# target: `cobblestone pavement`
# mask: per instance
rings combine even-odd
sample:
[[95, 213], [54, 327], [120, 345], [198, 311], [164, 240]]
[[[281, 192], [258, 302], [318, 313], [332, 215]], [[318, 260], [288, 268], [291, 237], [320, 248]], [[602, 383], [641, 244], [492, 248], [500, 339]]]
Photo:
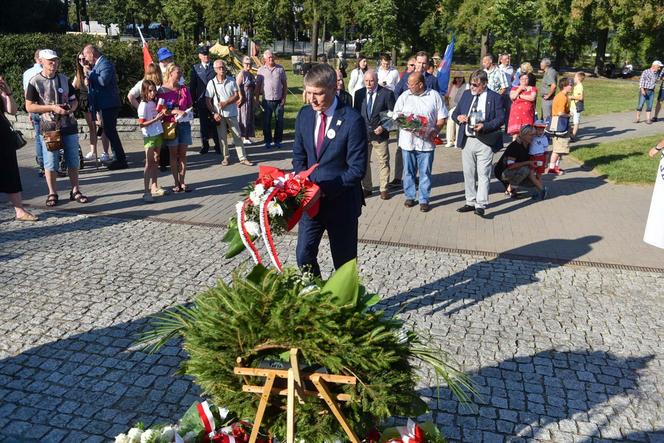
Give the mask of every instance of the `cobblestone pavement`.
[[[420, 387], [432, 410], [431, 417], [453, 441], [581, 441], [585, 442], [616, 441], [664, 442], [664, 281], [661, 274], [582, 267], [561, 267], [540, 262], [490, 258], [367, 244], [360, 246], [361, 275], [368, 288], [384, 295], [381, 306], [391, 312], [399, 311], [408, 324], [430, 334], [433, 342], [451, 353], [475, 381], [482, 396], [473, 410], [461, 407], [444, 388], [435, 399], [436, 382], [425, 375]], [[227, 275], [239, 262], [222, 259], [221, 229], [141, 220], [83, 216], [61, 212], [42, 212], [39, 224], [22, 224], [11, 220], [10, 210], [0, 209], [0, 441], [49, 442], [109, 441], [139, 420], [147, 424], [175, 421], [199, 395], [191, 380], [173, 374], [184, 354], [176, 344], [164, 348], [151, 356], [132, 346], [137, 333], [145, 328], [148, 316], [171, 306], [191, 301], [195, 294]], [[282, 259], [293, 264], [294, 237], [281, 239]], [[322, 247], [325, 270], [331, 267], [326, 245]]]

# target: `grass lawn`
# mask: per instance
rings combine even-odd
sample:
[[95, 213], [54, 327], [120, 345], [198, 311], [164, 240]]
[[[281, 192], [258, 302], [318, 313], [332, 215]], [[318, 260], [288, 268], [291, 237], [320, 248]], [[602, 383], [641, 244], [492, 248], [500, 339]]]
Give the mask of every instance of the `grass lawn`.
[[585, 165], [594, 169], [599, 173], [607, 176], [608, 180], [617, 183], [628, 183], [647, 184], [654, 183], [659, 157], [651, 160], [646, 153], [664, 137], [664, 133], [660, 135], [588, 145], [579, 147], [572, 147], [571, 156]]
[[[632, 111], [636, 105], [638, 86], [638, 77], [632, 80], [587, 78], [584, 82], [586, 98], [584, 116], [589, 116], [617, 112]], [[284, 129], [286, 137], [292, 137], [294, 130], [294, 124], [297, 113], [302, 106], [303, 76], [293, 74], [291, 59], [283, 59], [277, 60], [286, 70], [290, 92], [286, 103]], [[468, 65], [453, 65], [452, 70], [461, 70], [468, 76], [474, 67]], [[354, 60], [349, 60], [349, 66], [347, 72], [350, 72], [355, 67]], [[542, 77], [538, 76], [538, 85]], [[403, 66], [397, 68], [402, 71]], [[565, 75], [572, 77], [571, 73]], [[371, 62], [371, 67], [375, 68]]]

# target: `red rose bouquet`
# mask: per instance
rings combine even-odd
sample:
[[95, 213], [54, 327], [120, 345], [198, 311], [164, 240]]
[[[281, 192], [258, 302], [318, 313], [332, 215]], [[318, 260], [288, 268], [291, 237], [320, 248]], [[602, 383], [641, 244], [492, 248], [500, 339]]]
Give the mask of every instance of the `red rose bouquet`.
[[436, 145], [440, 145], [444, 143], [438, 134], [439, 132], [434, 123], [432, 126], [427, 117], [420, 115], [388, 111], [380, 113], [381, 121], [381, 125], [389, 131], [399, 129], [406, 130], [421, 138], [432, 142]]

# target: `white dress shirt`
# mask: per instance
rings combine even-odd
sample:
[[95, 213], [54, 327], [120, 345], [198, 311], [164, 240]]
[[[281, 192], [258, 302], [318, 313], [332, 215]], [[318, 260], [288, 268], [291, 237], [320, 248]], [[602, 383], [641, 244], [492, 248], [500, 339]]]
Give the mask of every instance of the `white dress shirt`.
[[[327, 134], [331, 124], [333, 116], [337, 106], [337, 99], [335, 96], [333, 103], [323, 112], [326, 117], [326, 137], [327, 139]], [[314, 130], [314, 147], [316, 147], [318, 137], [318, 133], [320, 125], [320, 112], [316, 112], [316, 122]]]
[[480, 95], [473, 96], [473, 100], [469, 109], [468, 120], [465, 129], [466, 135], [471, 137], [475, 137], [476, 135], [473, 131], [469, 129], [470, 117], [470, 112], [473, 108], [473, 104], [477, 101], [477, 111], [480, 117], [482, 122], [486, 119], [486, 111], [487, 89], [486, 89], [479, 94]]
[[[398, 98], [394, 108], [395, 113], [411, 114], [423, 116], [427, 118], [429, 127], [435, 127], [438, 119], [443, 119], [448, 117], [448, 111], [439, 93], [430, 89], [428, 89], [420, 95], [415, 95], [409, 90], [404, 91]], [[417, 136], [409, 130], [399, 129], [399, 147], [407, 151], [431, 151], [435, 149], [435, 144], [431, 141]]]
[[394, 92], [394, 90], [400, 79], [400, 76], [398, 70], [391, 66], [388, 70], [385, 70], [380, 67], [377, 70], [378, 84]]

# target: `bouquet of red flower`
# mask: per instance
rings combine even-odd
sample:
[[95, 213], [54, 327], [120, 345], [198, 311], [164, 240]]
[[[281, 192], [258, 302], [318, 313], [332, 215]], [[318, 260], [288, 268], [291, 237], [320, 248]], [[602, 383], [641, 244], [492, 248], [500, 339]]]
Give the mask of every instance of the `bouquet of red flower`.
[[438, 135], [438, 131], [435, 125], [430, 125], [428, 118], [422, 115], [410, 114], [388, 111], [380, 112], [381, 121], [380, 125], [389, 131], [401, 129], [411, 132], [415, 135], [426, 140], [431, 141], [436, 145], [440, 145], [444, 143]]
[[227, 232], [222, 240], [230, 245], [225, 257], [230, 258], [247, 249], [255, 263], [262, 263], [261, 257], [254, 243], [255, 238], [261, 237], [266, 245], [270, 259], [278, 270], [282, 269], [273, 241], [273, 234], [279, 235], [291, 230], [298, 222], [305, 210], [311, 216], [315, 216], [318, 211], [319, 187], [307, 178], [317, 165], [313, 165], [309, 170], [298, 173], [286, 173], [278, 168], [267, 166], [260, 166], [258, 179], [246, 188], [247, 197], [236, 204], [236, 216], [230, 219]]

